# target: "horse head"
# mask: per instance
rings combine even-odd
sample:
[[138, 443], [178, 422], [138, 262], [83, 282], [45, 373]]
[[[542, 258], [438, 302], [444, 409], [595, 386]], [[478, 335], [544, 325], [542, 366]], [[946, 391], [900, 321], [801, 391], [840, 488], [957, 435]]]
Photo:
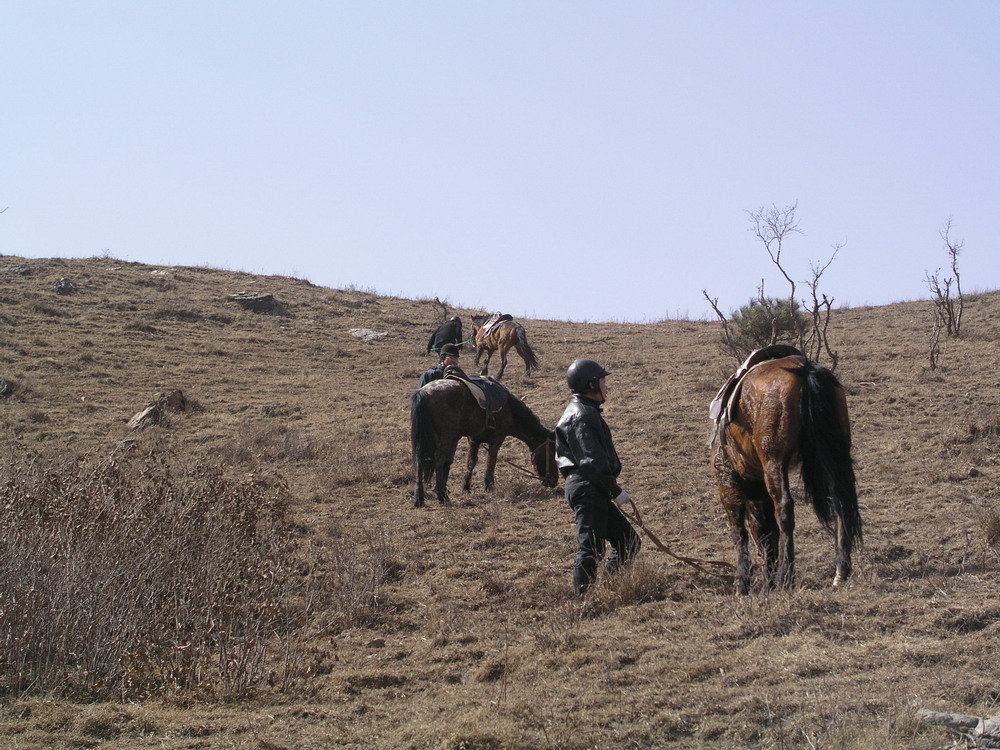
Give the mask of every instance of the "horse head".
[[553, 488], [558, 484], [559, 474], [556, 463], [555, 450], [555, 441], [554, 432], [552, 430], [545, 441], [532, 450], [532, 461], [536, 472], [541, 479], [544, 487]]

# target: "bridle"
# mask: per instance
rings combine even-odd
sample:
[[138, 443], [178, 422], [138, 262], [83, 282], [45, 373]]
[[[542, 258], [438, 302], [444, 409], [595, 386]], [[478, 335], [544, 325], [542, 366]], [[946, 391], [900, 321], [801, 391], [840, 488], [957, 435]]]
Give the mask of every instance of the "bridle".
[[[555, 441], [552, 437], [546, 439], [531, 451], [532, 463], [535, 464], [535, 458], [539, 450], [547, 447], [550, 443], [554, 445]], [[528, 476], [537, 478], [535, 472], [529, 470], [505, 458], [502, 461]], [[544, 477], [548, 477], [553, 468], [552, 464], [551, 453], [547, 452], [545, 458], [545, 468]]]

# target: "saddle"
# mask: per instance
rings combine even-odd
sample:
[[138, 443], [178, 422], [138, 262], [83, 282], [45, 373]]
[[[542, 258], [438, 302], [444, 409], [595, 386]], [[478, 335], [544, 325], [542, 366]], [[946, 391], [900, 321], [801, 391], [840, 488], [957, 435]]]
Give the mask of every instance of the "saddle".
[[715, 424], [709, 443], [711, 445], [724, 434], [724, 430], [731, 419], [731, 411], [743, 379], [750, 370], [765, 362], [790, 356], [804, 356], [802, 352], [793, 346], [782, 344], [775, 344], [752, 351], [747, 358], [732, 376], [725, 383], [712, 401], [709, 408], [709, 415]]
[[500, 382], [491, 377], [468, 376], [458, 366], [450, 366], [445, 369], [445, 378], [459, 381], [465, 384], [476, 400], [480, 407], [489, 414], [497, 413], [507, 402], [509, 392]]
[[480, 328], [481, 333], [484, 337], [489, 334], [489, 332], [501, 322], [513, 320], [513, 316], [509, 314], [494, 313], [485, 320]]

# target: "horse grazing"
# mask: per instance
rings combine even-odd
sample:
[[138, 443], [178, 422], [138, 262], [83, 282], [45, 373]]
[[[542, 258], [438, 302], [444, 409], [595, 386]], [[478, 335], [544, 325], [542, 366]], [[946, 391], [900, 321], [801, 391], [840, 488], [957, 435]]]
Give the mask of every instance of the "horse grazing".
[[[472, 338], [476, 351], [475, 364], [482, 375], [487, 375], [490, 361], [494, 353], [500, 351], [501, 363], [496, 379], [501, 379], [507, 363], [507, 355], [510, 349], [514, 348], [524, 361], [526, 374], [530, 375], [539, 365], [536, 355], [528, 343], [524, 327], [507, 316], [494, 323], [490, 320], [478, 325], [474, 325]], [[480, 360], [485, 352], [486, 358], [485, 364], [480, 367]], [[478, 316], [473, 319], [476, 322]]]
[[737, 553], [736, 583], [739, 593], [749, 594], [751, 565], [748, 554], [748, 532], [763, 557], [763, 575], [767, 586], [790, 587], [794, 581], [794, 508], [789, 486], [789, 470], [799, 464], [804, 490], [822, 524], [834, 534], [836, 551], [834, 586], [840, 585], [852, 572], [851, 554], [854, 543], [862, 541], [862, 525], [859, 512], [851, 450], [851, 438], [846, 399], [843, 388], [831, 371], [814, 363], [790, 347], [774, 347], [773, 358], [751, 355], [743, 378], [734, 383], [718, 423], [718, 444], [712, 457], [722, 504], [726, 512]]
[[424, 484], [434, 473], [436, 497], [443, 503], [448, 503], [447, 481], [458, 443], [462, 436], [469, 438], [469, 453], [462, 491], [468, 492], [481, 445], [485, 443], [488, 447], [485, 488], [492, 489], [498, 452], [508, 434], [522, 441], [530, 448], [533, 465], [544, 486], [555, 487], [559, 477], [555, 461], [554, 435], [523, 402], [504, 389], [506, 397], [501, 407], [493, 412], [483, 409], [466, 384], [459, 379], [445, 378], [430, 382], [411, 396], [411, 438], [416, 477], [414, 500], [415, 507], [424, 506]]

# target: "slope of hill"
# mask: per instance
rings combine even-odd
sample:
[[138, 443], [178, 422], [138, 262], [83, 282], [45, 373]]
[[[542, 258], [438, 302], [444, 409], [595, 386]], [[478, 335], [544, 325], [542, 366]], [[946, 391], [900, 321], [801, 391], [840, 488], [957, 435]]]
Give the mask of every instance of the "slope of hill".
[[[0, 267], [0, 373], [13, 391], [0, 399], [0, 428], [10, 449], [53, 455], [110, 455], [128, 441], [183, 461], [217, 463], [233, 475], [280, 474], [288, 484], [303, 554], [314, 560], [317, 580], [328, 582], [375, 557], [391, 565], [361, 617], [330, 607], [314, 609], [301, 634], [314, 663], [296, 693], [269, 691], [236, 703], [173, 696], [126, 704], [77, 704], [67, 699], [6, 696], [0, 710], [0, 745], [11, 747], [287, 748], [364, 747], [406, 748], [835, 747], [936, 747], [947, 739], [943, 730], [918, 724], [914, 710], [923, 707], [983, 715], [997, 714], [996, 645], [1000, 629], [1000, 459], [1000, 324], [1000, 292], [967, 297], [961, 339], [945, 340], [938, 369], [929, 371], [930, 301], [835, 311], [829, 338], [842, 357], [837, 372], [849, 394], [865, 538], [850, 585], [833, 591], [831, 540], [804, 506], [797, 517], [798, 587], [790, 592], [734, 597], [731, 582], [704, 575], [646, 546], [632, 574], [599, 588], [583, 605], [568, 592], [574, 528], [560, 490], [547, 490], [502, 462], [494, 492], [482, 490], [480, 469], [471, 494], [460, 496], [458, 470], [452, 473], [454, 505], [413, 509], [407, 401], [419, 374], [433, 363], [422, 351], [440, 313], [435, 304], [315, 286], [306, 281], [204, 268], [154, 267], [106, 258], [28, 260], [3, 256]], [[641, 325], [522, 320], [542, 367], [529, 378], [513, 358], [504, 380], [551, 427], [566, 403], [565, 368], [575, 357], [593, 356], [612, 371], [607, 413], [625, 468], [622, 478], [651, 528], [680, 554], [732, 561], [729, 536], [708, 465], [708, 402], [736, 364], [719, 353], [715, 323], [673, 320]], [[158, 392], [180, 388], [194, 407], [138, 434], [125, 423]], [[243, 291], [273, 294], [282, 314], [266, 315], [244, 310], [227, 296]], [[526, 466], [524, 445], [510, 440], [500, 456]], [[52, 284], [69, 278], [77, 291], [58, 295]], [[357, 328], [387, 334], [367, 341], [351, 333]]]

